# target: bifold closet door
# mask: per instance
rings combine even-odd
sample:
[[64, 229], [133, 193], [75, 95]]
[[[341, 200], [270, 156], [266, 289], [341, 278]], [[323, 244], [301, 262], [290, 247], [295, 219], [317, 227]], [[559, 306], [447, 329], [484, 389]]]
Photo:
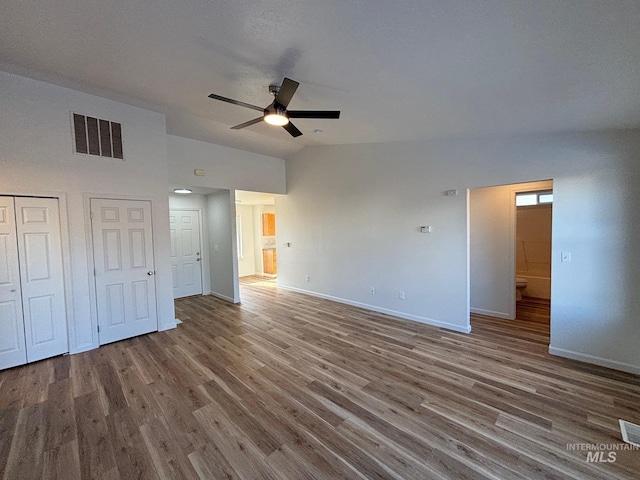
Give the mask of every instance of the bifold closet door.
[[0, 368], [6, 368], [43, 359], [68, 352], [68, 342], [58, 203], [57, 199], [24, 197], [0, 197]]
[[27, 361], [32, 362], [68, 352], [68, 332], [67, 328], [62, 257], [58, 203], [58, 199], [48, 198], [15, 197], [16, 225], [22, 294]]
[[15, 208], [14, 197], [6, 197], [0, 196], [0, 369], [8, 368], [26, 363], [27, 359], [25, 342], [18, 254], [18, 243], [15, 225]]

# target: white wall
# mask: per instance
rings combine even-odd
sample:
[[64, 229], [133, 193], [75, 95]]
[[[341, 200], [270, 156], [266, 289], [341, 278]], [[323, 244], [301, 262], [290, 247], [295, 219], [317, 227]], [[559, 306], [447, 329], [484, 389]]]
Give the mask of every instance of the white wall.
[[256, 272], [255, 265], [256, 261], [255, 256], [256, 248], [255, 244], [254, 217], [254, 210], [253, 206], [247, 205], [236, 205], [236, 215], [240, 216], [242, 228], [243, 258], [238, 258], [238, 273], [239, 277], [254, 275]]
[[211, 294], [235, 303], [239, 302], [238, 269], [237, 254], [235, 238], [235, 205], [232, 191], [224, 191], [207, 195], [207, 204], [209, 240]]
[[514, 273], [510, 229], [513, 210], [510, 205], [512, 193], [509, 186], [474, 189], [469, 192], [470, 284], [470, 306], [472, 312], [504, 318], [515, 319], [515, 292]]
[[551, 181], [541, 181], [473, 189], [469, 193], [470, 299], [471, 312], [514, 320], [516, 315], [515, 296], [515, 256], [516, 212], [514, 197], [516, 192], [527, 191], [538, 189], [551, 189], [553, 185]]
[[[285, 160], [199, 141], [171, 135], [167, 135], [167, 144], [169, 163], [169, 174], [172, 184], [194, 187], [203, 187], [244, 190], [282, 194], [286, 193], [285, 167]], [[206, 176], [194, 176], [194, 169], [205, 169]]]
[[208, 229], [207, 199], [205, 195], [191, 194], [187, 195], [181, 194], [169, 194], [169, 208], [179, 210], [195, 210], [199, 212], [200, 216], [201, 242], [201, 253], [203, 294], [210, 294], [211, 290], [211, 282], [209, 254]]
[[[464, 331], [469, 327], [468, 207], [465, 192], [467, 188], [530, 181], [548, 177], [554, 180], [551, 352], [625, 370], [640, 372], [640, 298], [636, 293], [640, 272], [640, 169], [640, 130], [501, 138], [316, 147], [304, 149], [287, 162], [287, 197], [277, 198], [279, 244], [291, 241], [291, 248], [279, 249], [279, 284], [392, 312], [407, 317]], [[560, 252], [572, 252], [572, 263], [558, 262]], [[417, 233], [420, 225], [433, 225], [432, 234]], [[461, 193], [456, 197], [444, 196], [445, 190], [456, 189]], [[406, 293], [406, 301], [397, 299], [400, 288]], [[377, 296], [368, 295], [370, 286], [377, 287]]]
[[[469, 331], [468, 308], [466, 191], [453, 172], [444, 176], [432, 173], [436, 166], [424, 158], [424, 151], [410, 144], [377, 144], [307, 148], [287, 163], [288, 196], [276, 199], [278, 245], [291, 242], [291, 247], [278, 249], [278, 285], [300, 289], [412, 319], [461, 331]], [[444, 190], [460, 188], [460, 196], [444, 196]], [[420, 233], [420, 226], [432, 225], [432, 233]], [[376, 288], [376, 295], [370, 295], [370, 287]], [[405, 293], [405, 301], [398, 298], [401, 291]]]
[[[168, 215], [166, 132], [164, 115], [64, 88], [6, 73], [0, 72], [0, 193], [62, 196], [66, 201], [65, 215], [69, 218], [62, 235], [70, 240], [65, 256], [70, 348], [71, 353], [98, 347], [97, 326], [91, 286], [93, 278], [90, 274], [88, 234], [90, 227], [85, 204], [90, 196], [110, 196], [151, 199], [152, 204], [157, 302], [160, 330], [175, 327], [172, 293]], [[122, 123], [125, 160], [73, 154], [70, 112], [77, 112]]]

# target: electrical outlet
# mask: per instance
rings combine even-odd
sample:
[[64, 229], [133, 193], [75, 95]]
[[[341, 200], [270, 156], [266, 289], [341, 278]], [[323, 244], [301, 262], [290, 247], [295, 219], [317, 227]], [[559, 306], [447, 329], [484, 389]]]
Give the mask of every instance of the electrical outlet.
[[404, 300], [406, 299], [405, 294], [405, 292], [401, 291], [399, 293], [399, 298], [400, 300]]
[[369, 292], [371, 295], [375, 295], [376, 293], [376, 291], [375, 287], [370, 287]]
[[305, 275], [305, 280], [306, 282], [310, 282], [310, 277], [309, 275]]

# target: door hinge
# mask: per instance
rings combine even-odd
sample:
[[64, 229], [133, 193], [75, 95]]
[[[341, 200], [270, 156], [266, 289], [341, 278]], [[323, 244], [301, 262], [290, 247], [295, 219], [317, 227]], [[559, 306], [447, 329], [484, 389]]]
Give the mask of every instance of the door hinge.
[[97, 325], [97, 330], [99, 334], [100, 331], [100, 327], [101, 326]]
[[94, 276], [96, 276], [96, 270], [94, 267], [93, 272]]

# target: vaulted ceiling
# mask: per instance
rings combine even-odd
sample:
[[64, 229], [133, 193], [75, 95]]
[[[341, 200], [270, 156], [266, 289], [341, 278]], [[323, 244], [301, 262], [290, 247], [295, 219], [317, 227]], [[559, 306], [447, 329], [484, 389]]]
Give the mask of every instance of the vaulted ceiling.
[[[636, 127], [640, 125], [640, 2], [591, 0], [481, 1], [387, 0], [304, 1], [286, 0], [140, 0], [86, 1], [3, 0], [0, 6], [0, 69], [164, 112], [169, 133], [284, 158], [308, 145], [378, 142], [449, 137]], [[210, 92], [264, 107], [272, 101], [267, 86], [280, 83], [285, 75], [301, 83], [289, 108], [342, 110], [340, 120], [296, 119], [295, 124], [305, 135], [294, 139], [283, 129], [262, 123], [237, 131], [229, 127], [256, 117], [255, 111], [207, 99]]]

